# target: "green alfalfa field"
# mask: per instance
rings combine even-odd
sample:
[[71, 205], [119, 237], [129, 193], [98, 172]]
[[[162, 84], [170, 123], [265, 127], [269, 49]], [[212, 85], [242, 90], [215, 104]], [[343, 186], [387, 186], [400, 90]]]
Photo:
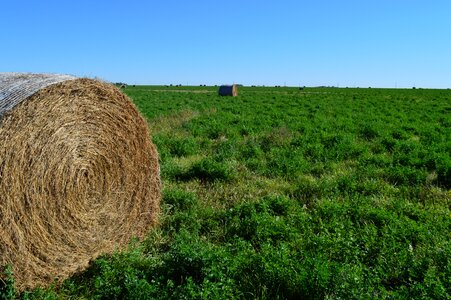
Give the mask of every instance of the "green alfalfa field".
[[451, 90], [404, 89], [240, 87], [238, 97], [219, 97], [216, 87], [128, 86], [124, 89], [148, 121], [153, 139], [159, 150], [163, 193], [160, 225], [150, 232], [144, 241], [132, 241], [127, 251], [97, 259], [88, 270], [50, 289], [32, 291], [17, 295], [12, 287], [13, 277], [2, 288], [3, 296], [30, 299], [92, 299], [232, 299], [237, 298], [260, 299], [449, 299], [451, 292], [451, 212]]

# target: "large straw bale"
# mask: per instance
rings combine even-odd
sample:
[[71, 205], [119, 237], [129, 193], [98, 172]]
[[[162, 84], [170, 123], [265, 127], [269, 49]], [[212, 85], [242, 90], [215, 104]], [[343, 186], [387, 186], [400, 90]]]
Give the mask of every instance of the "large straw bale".
[[47, 285], [55, 280], [60, 281], [88, 266], [90, 261], [102, 254], [111, 252], [126, 245], [132, 237], [143, 237], [156, 222], [159, 210], [160, 188], [158, 154], [150, 139], [147, 124], [130, 100], [113, 85], [90, 79], [78, 79], [67, 77], [38, 87], [34, 93], [16, 98], [15, 106], [5, 109], [5, 102], [11, 102], [13, 97], [5, 97], [0, 92], [0, 123], [0, 266], [12, 265], [18, 290]]
[[238, 86], [235, 84], [231, 85], [222, 85], [219, 87], [218, 94], [221, 96], [229, 96], [236, 97], [238, 94]]

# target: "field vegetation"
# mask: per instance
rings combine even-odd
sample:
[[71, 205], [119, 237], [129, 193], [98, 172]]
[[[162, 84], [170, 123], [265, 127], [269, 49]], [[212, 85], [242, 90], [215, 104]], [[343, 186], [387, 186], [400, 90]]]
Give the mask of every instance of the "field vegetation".
[[[241, 87], [238, 97], [218, 97], [216, 87], [129, 86], [124, 89], [148, 120], [153, 140], [159, 151], [163, 186], [162, 213], [159, 226], [150, 232], [145, 240], [132, 242], [128, 250], [97, 259], [88, 270], [68, 280], [62, 286], [25, 293], [19, 296], [26, 299], [44, 298], [159, 299], [232, 299], [236, 298], [263, 299], [351, 299], [360, 298], [449, 299], [451, 292], [451, 219], [451, 90], [414, 89], [283, 88]], [[10, 279], [0, 291], [9, 297], [15, 296]]]

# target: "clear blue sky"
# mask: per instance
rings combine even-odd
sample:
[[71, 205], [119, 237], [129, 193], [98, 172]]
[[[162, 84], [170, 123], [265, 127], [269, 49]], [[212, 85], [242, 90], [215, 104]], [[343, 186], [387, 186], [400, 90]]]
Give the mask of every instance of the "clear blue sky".
[[97, 77], [110, 81], [121, 81], [133, 84], [218, 84], [229, 83], [306, 86], [321, 85], [375, 87], [416, 87], [451, 88], [451, 0], [424, 1], [412, 0], [362, 0], [258, 1], [254, 0], [204, 1], [146, 1], [130, 0], [124, 1], [106, 0], [46, 1], [2, 0], [0, 10], [1, 45], [0, 50], [0, 71], [41, 72], [66, 73], [80, 76]]

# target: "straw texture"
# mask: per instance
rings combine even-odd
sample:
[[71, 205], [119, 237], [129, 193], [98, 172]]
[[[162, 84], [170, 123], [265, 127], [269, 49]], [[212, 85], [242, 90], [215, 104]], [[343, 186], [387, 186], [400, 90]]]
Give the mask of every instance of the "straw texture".
[[3, 98], [2, 107], [7, 107], [11, 101], [18, 101], [14, 108], [3, 109], [3, 116], [0, 122], [0, 266], [12, 265], [18, 290], [47, 285], [55, 280], [61, 281], [74, 273], [87, 267], [90, 261], [103, 253], [111, 252], [127, 244], [133, 236], [142, 237], [156, 223], [159, 210], [160, 192], [160, 183], [157, 151], [151, 141], [146, 123], [129, 99], [114, 86], [94, 80], [66, 78], [58, 83], [53, 83], [37, 90], [24, 100], [16, 97]]
[[238, 94], [238, 87], [235, 83], [234, 85], [223, 85], [219, 87], [218, 94], [221, 96], [231, 96], [236, 97]]
[[22, 73], [0, 73], [0, 120], [4, 114], [12, 109], [25, 99], [41, 89], [53, 84], [77, 78], [70, 75], [60, 74], [44, 74]]

